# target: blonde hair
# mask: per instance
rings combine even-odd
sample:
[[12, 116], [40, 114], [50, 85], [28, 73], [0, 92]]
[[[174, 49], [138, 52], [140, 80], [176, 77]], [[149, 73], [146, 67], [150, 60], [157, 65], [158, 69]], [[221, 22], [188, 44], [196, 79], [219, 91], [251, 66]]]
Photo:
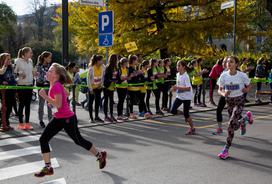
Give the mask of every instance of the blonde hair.
[[68, 74], [67, 73], [66, 68], [61, 65], [57, 63], [53, 63], [52, 66], [53, 68], [54, 66], [57, 75], [59, 75], [59, 82], [62, 84], [71, 84], [72, 82], [72, 81]]
[[21, 49], [19, 49], [17, 57], [19, 58], [23, 58], [24, 55], [30, 51], [31, 51], [31, 48], [29, 47], [24, 47]]

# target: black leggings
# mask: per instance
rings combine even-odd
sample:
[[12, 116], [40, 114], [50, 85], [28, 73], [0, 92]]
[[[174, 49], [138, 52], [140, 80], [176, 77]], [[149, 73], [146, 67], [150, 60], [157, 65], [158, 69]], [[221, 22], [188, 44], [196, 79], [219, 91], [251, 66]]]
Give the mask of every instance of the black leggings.
[[146, 105], [145, 102], [145, 97], [146, 93], [144, 93], [140, 92], [139, 95], [139, 112], [142, 113], [146, 113], [147, 111]]
[[129, 104], [129, 110], [130, 112], [128, 113], [133, 113], [133, 106], [136, 99], [139, 94], [139, 91], [132, 91], [128, 90]]
[[93, 89], [93, 94], [92, 94], [89, 92], [88, 91], [89, 97], [89, 103], [88, 107], [89, 113], [90, 118], [93, 119], [93, 102], [95, 99], [95, 118], [97, 118], [99, 113], [99, 109], [101, 101], [101, 97], [102, 89]]
[[201, 102], [201, 97], [202, 87], [202, 83], [201, 85], [197, 85], [193, 86], [195, 88], [194, 103], [196, 104], [200, 104]]
[[[16, 101], [15, 96], [15, 91], [13, 90], [6, 90], [5, 95], [6, 111], [6, 125], [10, 125], [9, 119], [10, 117], [10, 113], [11, 115], [13, 105], [15, 102]], [[1, 121], [0, 124], [1, 126]]]
[[127, 95], [127, 88], [117, 88], [118, 100], [117, 108], [117, 112], [118, 116], [122, 116], [123, 114], [123, 105]]
[[210, 87], [209, 91], [210, 101], [213, 102], [213, 93], [216, 86], [216, 79], [214, 79], [210, 78], [210, 83], [209, 87]]
[[223, 121], [222, 112], [226, 104], [226, 102], [225, 97], [221, 96], [220, 96], [217, 107], [216, 112], [217, 122], [222, 122]]
[[19, 104], [18, 114], [19, 118], [19, 123], [23, 123], [23, 110], [25, 107], [25, 122], [28, 123], [29, 123], [30, 113], [30, 108], [32, 97], [32, 89], [20, 89], [22, 90], [18, 90]]
[[104, 113], [106, 118], [108, 115], [108, 101], [109, 103], [110, 115], [113, 116], [113, 112], [114, 98], [113, 100], [114, 96], [114, 91], [112, 91], [108, 89], [104, 89]]
[[146, 103], [147, 110], [150, 112], [150, 107], [149, 103], [151, 94], [152, 91], [155, 96], [155, 100], [156, 112], [160, 111], [160, 105], [159, 107], [160, 97], [160, 90], [158, 89], [154, 89], [156, 90], [147, 90]]
[[185, 119], [188, 119], [190, 116], [189, 112], [191, 101], [192, 100], [182, 100], [178, 98], [176, 98], [173, 104], [171, 111], [171, 113], [175, 115], [177, 114], [177, 109], [178, 111], [179, 106], [183, 104], [183, 112]]
[[78, 123], [76, 115], [71, 116], [73, 117], [67, 118], [63, 118], [59, 119], [55, 118], [55, 117], [51, 119], [49, 123], [46, 127], [41, 136], [40, 139], [39, 138], [42, 153], [50, 153], [49, 142], [58, 132], [60, 132], [63, 128], [65, 131], [69, 136], [75, 143], [76, 144], [84, 148], [89, 151], [92, 147], [93, 144], [90, 142], [84, 139], [81, 135], [78, 128]]
[[167, 108], [168, 100], [168, 96], [169, 86], [170, 86], [169, 82], [165, 82], [162, 89], [162, 108]]

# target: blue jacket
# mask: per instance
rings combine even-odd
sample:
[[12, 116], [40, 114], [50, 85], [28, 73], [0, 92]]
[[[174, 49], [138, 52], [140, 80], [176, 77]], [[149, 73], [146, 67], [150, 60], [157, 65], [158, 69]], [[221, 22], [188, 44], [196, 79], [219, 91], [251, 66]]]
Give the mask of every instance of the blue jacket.
[[8, 66], [4, 74], [2, 75], [0, 75], [0, 82], [2, 86], [3, 84], [3, 82], [8, 82], [8, 85], [16, 85], [16, 82], [15, 77], [12, 66]]

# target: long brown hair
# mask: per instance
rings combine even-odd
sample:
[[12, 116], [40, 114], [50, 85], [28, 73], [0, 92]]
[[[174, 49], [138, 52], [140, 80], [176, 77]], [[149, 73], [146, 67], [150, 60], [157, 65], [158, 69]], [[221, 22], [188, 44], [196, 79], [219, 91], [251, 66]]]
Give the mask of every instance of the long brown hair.
[[41, 53], [38, 57], [38, 64], [41, 65], [44, 63], [44, 59], [50, 57], [48, 56], [52, 55], [52, 53], [48, 51], [45, 51]]
[[103, 56], [99, 55], [93, 55], [89, 63], [89, 67], [93, 66], [99, 61], [103, 59]]
[[72, 82], [72, 81], [68, 74], [67, 73], [66, 68], [61, 65], [57, 63], [53, 63], [52, 66], [53, 68], [54, 66], [57, 75], [59, 75], [59, 82], [62, 84], [71, 84]]
[[0, 55], [0, 68], [2, 68], [4, 66], [6, 58], [11, 55], [8, 53], [3, 53], [1, 54]]

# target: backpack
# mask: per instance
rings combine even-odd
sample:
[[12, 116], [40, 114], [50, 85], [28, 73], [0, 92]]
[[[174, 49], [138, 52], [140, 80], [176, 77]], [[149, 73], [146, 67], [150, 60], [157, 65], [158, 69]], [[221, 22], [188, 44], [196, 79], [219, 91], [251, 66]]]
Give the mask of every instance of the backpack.
[[265, 66], [261, 65], [257, 65], [255, 73], [256, 78], [257, 77], [262, 78], [266, 77], [266, 75]]

